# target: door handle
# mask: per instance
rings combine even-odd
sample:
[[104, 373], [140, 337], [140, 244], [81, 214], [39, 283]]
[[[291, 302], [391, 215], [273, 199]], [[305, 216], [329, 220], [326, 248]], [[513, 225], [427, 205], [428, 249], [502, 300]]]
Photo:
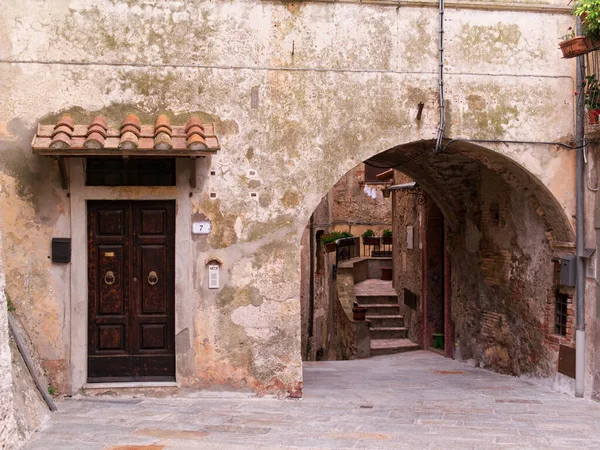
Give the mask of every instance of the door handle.
[[148, 276], [148, 283], [151, 285], [156, 285], [158, 282], [158, 277], [156, 272], [155, 271], [151, 271]]
[[115, 276], [113, 272], [111, 271], [109, 271], [105, 274], [104, 281], [107, 285], [111, 285], [115, 283]]

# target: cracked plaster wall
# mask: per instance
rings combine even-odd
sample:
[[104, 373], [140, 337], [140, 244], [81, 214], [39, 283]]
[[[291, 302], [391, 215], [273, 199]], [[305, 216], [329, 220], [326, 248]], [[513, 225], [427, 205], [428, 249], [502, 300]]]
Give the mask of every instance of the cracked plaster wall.
[[[59, 393], [78, 389], [68, 379], [69, 351], [69, 266], [52, 266], [48, 260], [51, 236], [69, 237], [69, 200], [59, 186], [53, 161], [32, 156], [29, 145], [36, 124], [66, 110], [81, 119], [85, 111], [100, 111], [115, 125], [130, 111], [148, 120], [163, 110], [183, 121], [187, 112], [199, 112], [216, 123], [223, 149], [200, 168], [199, 177], [207, 177], [191, 196], [192, 214], [203, 214], [213, 222], [214, 233], [206, 239], [192, 242], [194, 302], [199, 307], [187, 340], [194, 362], [181, 379], [185, 384], [201, 386], [223, 384], [263, 391], [290, 391], [301, 381], [299, 241], [311, 213], [336, 180], [362, 160], [401, 143], [434, 137], [437, 126], [437, 14], [433, 8], [337, 3], [247, 1], [217, 2], [149, 1], [138, 3], [117, 0], [45, 2], [8, 0], [3, 6], [0, 32], [0, 208], [4, 222], [7, 287], [38, 354]], [[572, 22], [570, 15], [530, 12], [463, 10], [447, 12], [447, 136], [536, 140], [567, 139], [573, 128], [572, 78], [574, 66], [560, 59], [555, 40]], [[569, 216], [574, 210], [573, 179], [561, 169], [574, 159], [567, 151], [549, 152], [547, 146], [505, 146], [496, 149], [525, 167], [550, 188]], [[209, 254], [222, 258], [225, 284], [217, 293], [206, 290], [202, 263]], [[251, 88], [258, 88], [258, 108], [251, 108]], [[418, 102], [426, 103], [421, 122], [415, 120]], [[257, 178], [248, 179], [247, 169], [257, 170]], [[209, 191], [218, 193], [216, 201], [208, 198]], [[249, 198], [250, 190], [259, 193], [256, 200]]]
[[[11, 360], [12, 356], [9, 344], [9, 334], [7, 316], [8, 307], [5, 292], [5, 279], [2, 258], [0, 255], [0, 397], [2, 400], [0, 403], [0, 448], [5, 449], [17, 448], [19, 439], [14, 411], [12, 365]], [[0, 249], [2, 249], [2, 234], [0, 231]]]

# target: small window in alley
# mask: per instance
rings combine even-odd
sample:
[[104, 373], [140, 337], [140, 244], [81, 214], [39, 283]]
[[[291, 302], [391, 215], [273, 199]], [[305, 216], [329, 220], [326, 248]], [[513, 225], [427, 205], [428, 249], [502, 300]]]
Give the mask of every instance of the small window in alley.
[[378, 175], [389, 170], [389, 168], [385, 168], [375, 167], [371, 165], [365, 163], [364, 179], [365, 183], [382, 183], [382, 180], [378, 179], [377, 176]]
[[568, 295], [561, 293], [557, 293], [555, 299], [555, 322], [554, 333], [566, 337], [567, 319]]
[[175, 158], [121, 158], [117, 157], [115, 158], [88, 158], [86, 162], [86, 186], [175, 186]]

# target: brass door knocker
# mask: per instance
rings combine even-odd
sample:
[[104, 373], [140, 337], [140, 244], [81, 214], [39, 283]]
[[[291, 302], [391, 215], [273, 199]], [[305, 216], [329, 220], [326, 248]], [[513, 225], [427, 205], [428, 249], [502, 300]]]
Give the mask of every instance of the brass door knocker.
[[111, 285], [115, 283], [115, 276], [113, 272], [112, 271], [108, 271], [105, 276], [104, 279], [104, 280], [107, 285]]
[[149, 274], [148, 279], [148, 283], [151, 285], [156, 285], [158, 282], [158, 277], [156, 272], [155, 271], [151, 271]]

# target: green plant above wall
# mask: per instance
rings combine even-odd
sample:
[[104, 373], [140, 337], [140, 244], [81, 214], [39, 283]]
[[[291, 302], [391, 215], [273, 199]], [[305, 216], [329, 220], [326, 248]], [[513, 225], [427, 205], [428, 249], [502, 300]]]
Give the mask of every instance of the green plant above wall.
[[332, 243], [340, 239], [352, 237], [354, 236], [352, 234], [348, 232], [344, 232], [334, 231], [335, 232], [326, 233], [321, 236], [321, 242], [324, 244]]
[[583, 35], [592, 39], [600, 39], [600, 0], [579, 0], [575, 3], [574, 14], [575, 16], [579, 16], [581, 20]]
[[382, 237], [392, 237], [392, 231], [388, 229], [384, 229], [382, 233]]
[[373, 237], [375, 236], [375, 232], [371, 229], [368, 229], [362, 233], [362, 237]]

